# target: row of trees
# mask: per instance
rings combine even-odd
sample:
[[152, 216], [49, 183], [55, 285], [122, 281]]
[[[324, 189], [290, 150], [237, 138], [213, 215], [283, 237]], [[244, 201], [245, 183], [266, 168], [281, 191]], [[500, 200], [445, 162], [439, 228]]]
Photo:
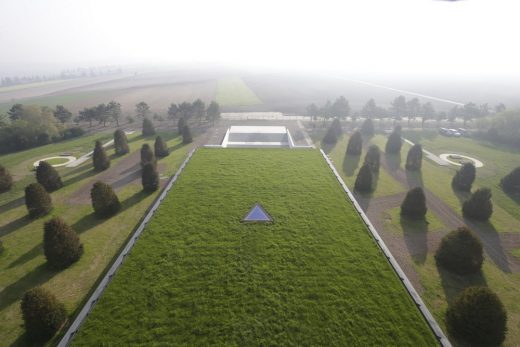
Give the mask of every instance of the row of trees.
[[338, 98], [333, 102], [328, 101], [320, 107], [313, 103], [306, 107], [306, 113], [313, 121], [319, 117], [324, 119], [335, 118], [345, 119], [350, 116], [354, 119], [361, 117], [366, 118], [378, 119], [391, 118], [396, 120], [400, 120], [404, 117], [408, 118], [408, 122], [413, 121], [420, 117], [423, 126], [425, 121], [432, 120], [440, 121], [445, 120], [453, 121], [458, 118], [463, 119], [465, 125], [467, 121], [488, 116], [488, 115], [505, 111], [505, 104], [499, 104], [492, 108], [487, 104], [476, 105], [475, 103], [470, 102], [462, 106], [456, 105], [448, 112], [437, 112], [431, 102], [421, 104], [420, 100], [416, 97], [407, 100], [406, 97], [401, 95], [395, 98], [388, 109], [383, 107], [377, 106], [374, 99], [369, 99], [360, 111], [352, 112], [348, 101], [342, 96]]

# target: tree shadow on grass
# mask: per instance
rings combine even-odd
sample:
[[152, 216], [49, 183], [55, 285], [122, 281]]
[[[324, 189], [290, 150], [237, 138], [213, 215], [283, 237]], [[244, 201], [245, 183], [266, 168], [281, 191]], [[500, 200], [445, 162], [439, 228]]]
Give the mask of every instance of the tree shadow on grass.
[[45, 263], [38, 266], [26, 274], [17, 281], [4, 288], [0, 293], [0, 310], [2, 310], [9, 306], [16, 301], [22, 298], [25, 292], [30, 289], [41, 285], [45, 283], [58, 273], [57, 271], [51, 270]]
[[88, 178], [98, 174], [98, 172], [97, 172], [92, 169], [91, 169], [71, 178], [67, 179], [68, 180], [63, 181], [63, 185], [66, 186], [71, 185]]
[[[514, 194], [507, 192], [503, 190], [503, 191], [510, 199], [514, 201], [518, 204], [520, 205], [520, 194]], [[0, 210], [1, 212], [1, 207]]]
[[328, 154], [333, 150], [337, 143], [332, 144], [328, 144], [321, 142], [320, 145], [323, 151], [327, 154]]
[[373, 191], [368, 193], [363, 193], [353, 190], [352, 191], [353, 195], [363, 211], [366, 213], [370, 205], [370, 202], [373, 197]]
[[352, 177], [357, 169], [359, 165], [361, 156], [355, 156], [347, 154], [345, 154], [342, 167], [344, 172], [345, 176], [350, 177]]
[[39, 243], [31, 249], [12, 262], [8, 265], [8, 268], [12, 268], [25, 263], [33, 259], [39, 255], [43, 254], [43, 244]]
[[1, 206], [0, 207], [0, 214], [6, 212], [10, 210], [21, 206], [24, 205], [25, 201], [24, 197], [23, 196], [16, 199], [12, 200], [5, 204]]
[[451, 304], [453, 301], [465, 288], [473, 286], [487, 286], [487, 282], [484, 275], [481, 271], [475, 274], [469, 275], [459, 275], [452, 273], [444, 268], [438, 264], [436, 264], [437, 269], [441, 280], [441, 284], [443, 288], [448, 304]]
[[99, 218], [95, 216], [94, 212], [84, 216], [73, 224], [71, 226], [74, 231], [78, 234], [80, 234], [89, 230], [93, 228], [107, 220], [107, 218]]
[[171, 153], [187, 145], [181, 142], [180, 142], [175, 145], [171, 147], [168, 147], [169, 152]]
[[451, 185], [451, 188], [454, 194], [458, 199], [461, 206], [462, 208], [463, 203], [467, 200], [468, 200], [471, 195], [471, 192], [467, 192], [458, 190], [453, 187], [453, 185]]
[[424, 187], [424, 185], [422, 175], [422, 171], [420, 170], [414, 171], [404, 169], [405, 172], [407, 181], [408, 188], [423, 187]]
[[0, 237], [7, 235], [19, 229], [24, 227], [32, 222], [33, 220], [29, 215], [25, 215], [13, 221], [12, 221], [1, 227], [0, 228]]
[[385, 153], [385, 161], [387, 165], [389, 170], [393, 172], [399, 170], [401, 163], [401, 154], [391, 154]]
[[119, 213], [125, 211], [140, 202], [151, 194], [152, 193], [145, 192], [144, 190], [140, 190], [124, 200], [121, 204], [122, 205], [121, 209]]
[[128, 184], [141, 177], [141, 169], [140, 164], [137, 164], [137, 165], [136, 169], [125, 176], [112, 183], [111, 186], [114, 189], [118, 189]]
[[88, 165], [87, 163], [90, 162], [88, 163], [92, 164], [91, 158], [90, 160], [71, 170], [67, 171], [63, 176], [64, 177], [72, 176], [81, 172], [85, 171], [89, 169], [92, 169], [92, 165]]
[[415, 220], [400, 216], [400, 224], [403, 231], [403, 235], [405, 243], [408, 249], [410, 255], [414, 263], [421, 265], [425, 263], [428, 251], [427, 237], [428, 227], [428, 223], [425, 219]]

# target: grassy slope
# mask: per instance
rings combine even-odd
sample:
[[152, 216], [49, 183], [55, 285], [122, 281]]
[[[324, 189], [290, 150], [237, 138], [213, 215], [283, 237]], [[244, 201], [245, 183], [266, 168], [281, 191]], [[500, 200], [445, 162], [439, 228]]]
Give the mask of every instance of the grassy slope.
[[[86, 183], [95, 178], [95, 174], [91, 169], [91, 160], [77, 168], [58, 168], [66, 186], [52, 194], [55, 207], [51, 214], [61, 216], [76, 229], [85, 247], [85, 255], [75, 264], [62, 272], [53, 272], [46, 267], [41, 245], [43, 224], [50, 216], [32, 221], [27, 218], [25, 205], [9, 208], [11, 202], [23, 195], [23, 187], [34, 180], [34, 173], [28, 170], [34, 160], [63, 151], [82, 154], [92, 149], [94, 140], [100, 138], [106, 140], [111, 134], [98, 134], [58, 144], [50, 145], [0, 157], [0, 161], [15, 173], [20, 180], [11, 192], [0, 196], [0, 234], [6, 250], [0, 258], [0, 311], [0, 345], [23, 345], [23, 329], [19, 305], [19, 299], [26, 290], [41, 284], [57, 295], [66, 305], [68, 312], [72, 313], [83, 299], [153, 200], [157, 194], [142, 194], [140, 184], [127, 185], [117, 192], [123, 205], [123, 211], [111, 219], [98, 221], [94, 216], [89, 202], [72, 206], [66, 204], [65, 199]], [[165, 165], [165, 174], [171, 175], [181, 163], [187, 151], [187, 147], [177, 147], [177, 150], [158, 162]], [[130, 138], [130, 151], [137, 151], [145, 141], [152, 142], [153, 138], [146, 139], [133, 134]], [[169, 148], [180, 144], [180, 139], [169, 134], [161, 134], [168, 142]], [[116, 158], [112, 162], [113, 167], [122, 158]], [[109, 150], [110, 155], [114, 150]]]
[[256, 95], [245, 83], [242, 79], [237, 77], [231, 78], [223, 78], [218, 80], [216, 95], [216, 101], [222, 106], [242, 106], [257, 105], [262, 103], [260, 99]]
[[[353, 345], [435, 345], [434, 338], [407, 294], [384, 258], [317, 151], [313, 150], [254, 150], [235, 149], [225, 150], [203, 149], [197, 152], [174, 188], [170, 193], [75, 339], [75, 345], [123, 344], [188, 345], [335, 345], [349, 342]], [[273, 225], [243, 225], [240, 220], [257, 200], [276, 219]]]

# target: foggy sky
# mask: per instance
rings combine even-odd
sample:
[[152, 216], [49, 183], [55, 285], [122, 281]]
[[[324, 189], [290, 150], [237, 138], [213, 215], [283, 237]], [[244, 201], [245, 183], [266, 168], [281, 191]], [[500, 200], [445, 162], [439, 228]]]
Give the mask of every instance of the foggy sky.
[[283, 69], [405, 74], [450, 75], [496, 75], [520, 77], [520, 49], [518, 43], [520, 4], [515, 0], [469, 0], [453, 2], [428, 0], [284, 1], [261, 0], [257, 1], [221, 0], [217, 1], [119, 0], [0, 0], [0, 76], [22, 74], [58, 72], [62, 69], [103, 65], [201, 63], [217, 63], [232, 66], [271, 67]]

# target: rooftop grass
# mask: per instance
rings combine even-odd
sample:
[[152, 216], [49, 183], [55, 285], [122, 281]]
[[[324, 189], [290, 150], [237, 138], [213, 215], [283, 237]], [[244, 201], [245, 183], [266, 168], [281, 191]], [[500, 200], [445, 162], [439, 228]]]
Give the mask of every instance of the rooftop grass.
[[[200, 149], [194, 156], [76, 336], [72, 345], [240, 345], [247, 346], [270, 345], [386, 345], [413, 346], [437, 345], [434, 336], [352, 206], [317, 150], [249, 149]], [[257, 201], [275, 219], [273, 224], [242, 224], [241, 220]]]

